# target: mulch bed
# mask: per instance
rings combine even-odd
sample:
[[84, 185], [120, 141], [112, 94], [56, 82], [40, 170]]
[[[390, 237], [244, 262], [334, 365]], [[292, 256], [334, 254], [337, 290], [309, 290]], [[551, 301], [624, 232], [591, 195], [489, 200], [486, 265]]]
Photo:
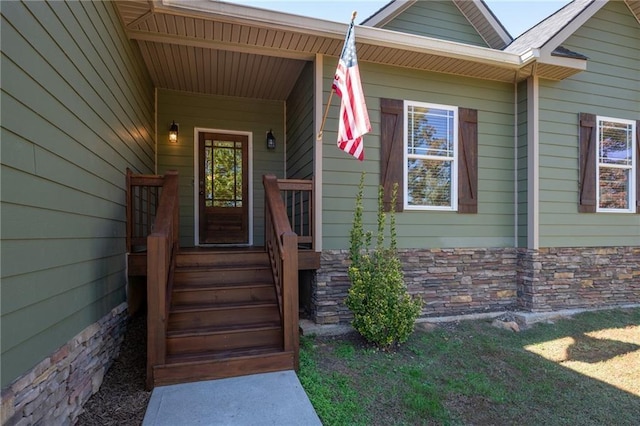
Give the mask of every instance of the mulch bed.
[[142, 314], [130, 319], [121, 348], [119, 356], [107, 372], [99, 391], [88, 400], [84, 407], [84, 412], [77, 419], [77, 425], [98, 426], [119, 426], [138, 425], [142, 423], [151, 394], [151, 392], [145, 390], [146, 359], [146, 316]]

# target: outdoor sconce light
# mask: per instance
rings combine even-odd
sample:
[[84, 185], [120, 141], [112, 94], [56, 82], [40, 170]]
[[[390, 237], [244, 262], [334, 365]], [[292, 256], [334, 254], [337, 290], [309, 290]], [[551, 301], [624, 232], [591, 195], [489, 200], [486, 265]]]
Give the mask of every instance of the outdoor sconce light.
[[266, 141], [268, 150], [274, 150], [276, 147], [276, 141], [275, 137], [272, 132], [272, 130], [270, 130], [267, 134]]
[[177, 143], [178, 141], [178, 137], [179, 129], [177, 124], [173, 121], [170, 127], [169, 132], [169, 142], [172, 143]]

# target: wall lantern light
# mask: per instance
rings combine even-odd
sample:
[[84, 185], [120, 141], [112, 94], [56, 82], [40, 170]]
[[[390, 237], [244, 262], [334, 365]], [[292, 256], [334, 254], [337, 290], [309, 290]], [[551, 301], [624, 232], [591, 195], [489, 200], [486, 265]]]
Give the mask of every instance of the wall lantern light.
[[178, 124], [177, 124], [173, 121], [169, 129], [169, 142], [172, 143], [177, 143], [178, 141], [178, 135], [179, 131]]
[[276, 139], [272, 132], [272, 130], [270, 130], [267, 134], [266, 141], [268, 150], [274, 150], [276, 147]]

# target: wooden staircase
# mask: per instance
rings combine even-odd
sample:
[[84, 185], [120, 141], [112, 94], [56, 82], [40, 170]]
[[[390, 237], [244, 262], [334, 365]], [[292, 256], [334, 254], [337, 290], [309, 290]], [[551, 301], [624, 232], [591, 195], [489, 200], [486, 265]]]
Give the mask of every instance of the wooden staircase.
[[[151, 390], [154, 386], [298, 368], [299, 335], [298, 320], [298, 270], [319, 268], [320, 258], [313, 245], [313, 183], [299, 180], [279, 180], [273, 175], [262, 176], [265, 195], [265, 230], [264, 247], [260, 250], [241, 249], [224, 252], [216, 248], [180, 249], [180, 212], [179, 179], [176, 171], [169, 171], [164, 175], [135, 175], [127, 168], [126, 178], [127, 194], [127, 247], [129, 276], [146, 276], [147, 320], [147, 346], [146, 387]], [[291, 223], [297, 224], [300, 235], [293, 232]], [[300, 247], [305, 247], [307, 255], [301, 255]]]
[[284, 351], [283, 328], [271, 267], [267, 253], [263, 251], [234, 250], [221, 252], [180, 251], [177, 255], [166, 328], [166, 353], [165, 364], [153, 366], [153, 386], [191, 381], [204, 380], [291, 369], [295, 368], [293, 351]]

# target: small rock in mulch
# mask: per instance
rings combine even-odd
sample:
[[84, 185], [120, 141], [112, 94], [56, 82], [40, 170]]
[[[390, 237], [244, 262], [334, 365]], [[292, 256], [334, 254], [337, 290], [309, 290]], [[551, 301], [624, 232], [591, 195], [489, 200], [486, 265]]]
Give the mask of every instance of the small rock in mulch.
[[505, 321], [500, 319], [496, 319], [492, 322], [492, 326], [503, 329], [508, 330], [510, 330], [514, 332], [519, 332], [520, 328], [517, 322], [513, 321]]
[[415, 328], [422, 331], [427, 332], [431, 332], [437, 329], [438, 325], [434, 323], [428, 322], [420, 322], [415, 325]]
[[98, 392], [91, 397], [84, 406], [84, 411], [77, 419], [77, 425], [96, 426], [137, 426], [141, 424], [152, 392], [145, 390], [146, 360], [146, 316], [142, 314], [131, 319], [128, 325], [119, 355], [105, 375], [103, 382]]

